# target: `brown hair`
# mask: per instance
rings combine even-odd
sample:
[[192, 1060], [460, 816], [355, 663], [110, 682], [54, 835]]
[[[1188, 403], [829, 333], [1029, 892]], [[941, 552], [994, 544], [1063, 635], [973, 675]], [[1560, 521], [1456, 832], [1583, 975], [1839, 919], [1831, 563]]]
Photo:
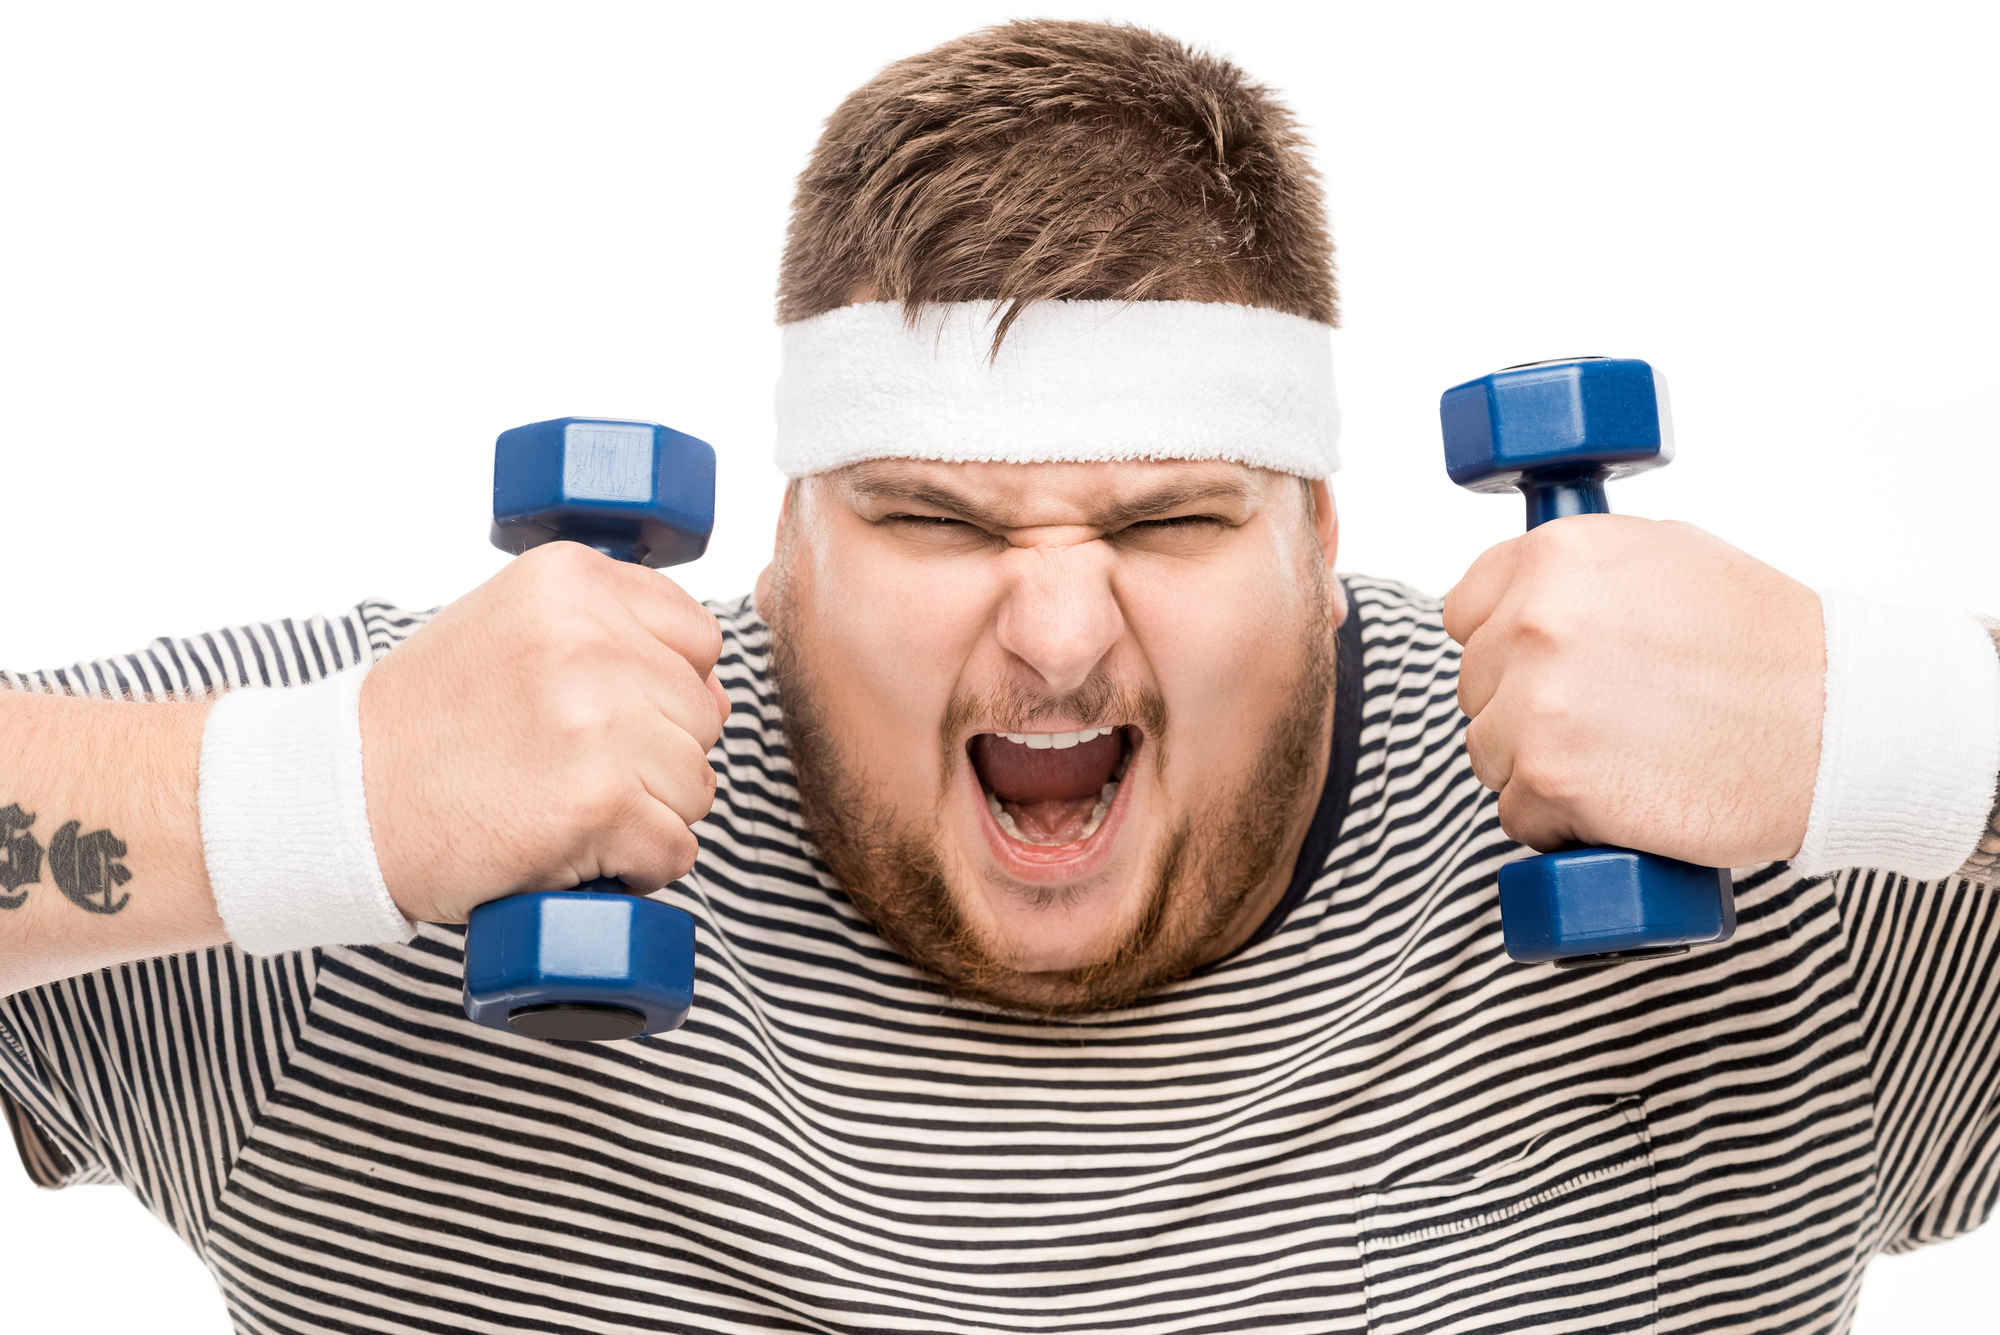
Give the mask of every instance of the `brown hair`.
[[1022, 303], [1054, 299], [1195, 299], [1265, 306], [1330, 324], [1338, 320], [1331, 252], [1317, 180], [1291, 113], [1233, 64], [1136, 26], [1030, 20], [988, 28], [892, 64], [846, 99], [832, 115], [799, 181], [779, 283], [779, 321], [807, 319], [865, 297], [903, 302], [913, 323], [928, 303], [987, 300], [1010, 305], [1000, 336]]

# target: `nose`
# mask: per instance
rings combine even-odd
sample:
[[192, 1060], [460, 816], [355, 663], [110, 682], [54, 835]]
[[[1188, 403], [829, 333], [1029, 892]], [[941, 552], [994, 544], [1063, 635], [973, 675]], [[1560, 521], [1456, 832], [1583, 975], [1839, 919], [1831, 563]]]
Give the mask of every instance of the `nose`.
[[1123, 615], [1114, 593], [1112, 577], [1113, 555], [1105, 541], [1084, 541], [1016, 548], [1005, 554], [1009, 578], [997, 620], [997, 632], [1001, 646], [1036, 674], [1050, 694], [1064, 694], [1079, 689], [1124, 633]]

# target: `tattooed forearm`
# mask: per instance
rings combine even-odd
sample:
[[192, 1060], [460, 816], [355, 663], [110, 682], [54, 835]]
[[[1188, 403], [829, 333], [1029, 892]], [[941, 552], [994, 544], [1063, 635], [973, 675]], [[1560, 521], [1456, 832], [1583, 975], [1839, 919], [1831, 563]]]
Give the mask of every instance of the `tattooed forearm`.
[[199, 819], [199, 759], [207, 702], [135, 702], [7, 688], [0, 682], [0, 997], [116, 965], [219, 946], [228, 940], [206, 873]]
[[40, 882], [44, 848], [28, 831], [34, 822], [35, 816], [26, 814], [17, 803], [0, 810], [0, 909], [17, 909], [27, 902], [28, 891], [22, 887]]
[[106, 828], [81, 834], [81, 822], [71, 819], [56, 831], [46, 849], [31, 830], [38, 818], [15, 803], [0, 810], [0, 909], [18, 909], [27, 903], [31, 887], [40, 884], [44, 857], [58, 889], [76, 906], [95, 914], [117, 914], [129, 904], [132, 894], [120, 890], [134, 875], [120, 860], [127, 855], [127, 844]]
[[[1956, 872], [1957, 877], [1988, 884], [2000, 884], [2000, 787], [1996, 787], [1995, 805], [1990, 809], [1985, 830], [1975, 851]], [[2000, 651], [2000, 622], [1987, 620], [1987, 629], [1995, 644], [1996, 651]]]

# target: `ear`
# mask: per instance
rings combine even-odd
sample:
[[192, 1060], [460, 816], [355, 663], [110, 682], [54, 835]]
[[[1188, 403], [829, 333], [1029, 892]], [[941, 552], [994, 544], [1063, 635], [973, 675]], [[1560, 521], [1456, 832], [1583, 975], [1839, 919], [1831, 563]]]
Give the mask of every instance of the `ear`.
[[787, 484], [782, 500], [774, 537], [774, 562], [768, 563], [760, 572], [753, 587], [753, 608], [760, 618], [764, 618], [763, 610], [768, 604], [774, 579], [775, 554], [785, 549], [787, 526], [791, 519], [795, 489], [800, 485], [801, 479], [790, 479]]
[[1329, 614], [1332, 625], [1337, 628], [1344, 622], [1348, 610], [1345, 590], [1334, 575], [1339, 533], [1336, 507], [1328, 485], [1324, 479], [1312, 479], [1307, 484], [1313, 512], [1313, 524], [1324, 557], [1330, 601]]

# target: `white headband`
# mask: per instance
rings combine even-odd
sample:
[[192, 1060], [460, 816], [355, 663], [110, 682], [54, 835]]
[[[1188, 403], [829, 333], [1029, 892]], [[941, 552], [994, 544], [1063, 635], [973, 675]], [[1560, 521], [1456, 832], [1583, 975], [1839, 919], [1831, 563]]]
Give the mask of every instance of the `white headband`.
[[1333, 383], [1330, 328], [1315, 321], [1261, 307], [1185, 301], [1046, 301], [1025, 306], [994, 358], [990, 348], [1001, 310], [984, 300], [927, 309], [915, 330], [906, 324], [900, 303], [867, 303], [840, 308], [783, 328], [783, 368], [776, 393], [777, 463], [786, 476], [801, 477], [877, 458], [1020, 462], [1225, 459], [1314, 479], [1338, 469], [1339, 411]]

